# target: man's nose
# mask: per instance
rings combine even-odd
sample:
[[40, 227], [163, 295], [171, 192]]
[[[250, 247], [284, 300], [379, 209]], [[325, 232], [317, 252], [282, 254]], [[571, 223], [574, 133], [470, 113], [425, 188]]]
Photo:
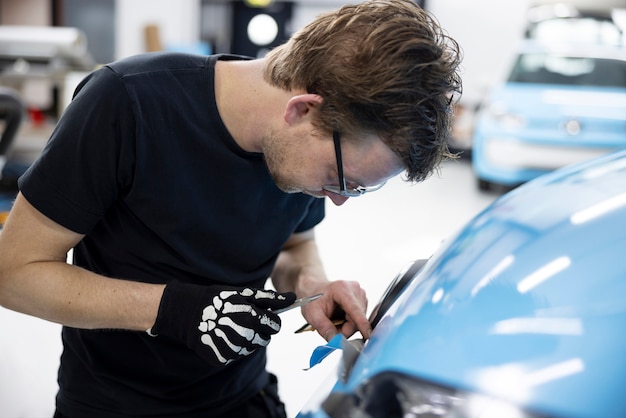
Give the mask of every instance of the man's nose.
[[334, 193], [324, 191], [325, 195], [330, 198], [333, 203], [337, 206], [341, 206], [344, 203], [349, 199], [349, 197], [344, 196]]

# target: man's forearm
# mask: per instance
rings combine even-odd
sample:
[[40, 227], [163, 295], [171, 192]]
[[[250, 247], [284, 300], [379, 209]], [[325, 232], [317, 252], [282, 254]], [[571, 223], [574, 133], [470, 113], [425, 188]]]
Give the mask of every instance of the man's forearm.
[[108, 278], [66, 263], [67, 252], [84, 237], [58, 224], [35, 209], [22, 195], [18, 194], [10, 215], [0, 235], [0, 304], [10, 309], [51, 321], [78, 328], [116, 328], [136, 330], [145, 330], [152, 326], [156, 317], [164, 286], [125, 281]]
[[0, 301], [6, 308], [68, 326], [87, 329], [108, 328], [136, 330], [146, 330], [152, 326], [156, 317], [164, 285], [157, 285], [107, 278], [78, 267], [59, 262], [50, 261], [29, 264], [14, 272], [11, 279], [4, 279]]
[[291, 291], [296, 293], [298, 297], [309, 296], [316, 292], [316, 288], [328, 282], [312, 232], [304, 236], [300, 236], [293, 240], [291, 244], [285, 247], [278, 258], [272, 276], [273, 283], [277, 290], [282, 291]]

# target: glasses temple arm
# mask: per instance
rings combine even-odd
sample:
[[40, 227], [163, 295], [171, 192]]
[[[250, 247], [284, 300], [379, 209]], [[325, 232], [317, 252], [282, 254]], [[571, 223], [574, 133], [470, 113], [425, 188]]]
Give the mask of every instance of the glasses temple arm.
[[337, 163], [338, 173], [339, 186], [341, 191], [346, 191], [346, 183], [343, 171], [342, 154], [341, 150], [340, 137], [339, 133], [335, 130], [333, 133], [333, 138], [334, 144]]

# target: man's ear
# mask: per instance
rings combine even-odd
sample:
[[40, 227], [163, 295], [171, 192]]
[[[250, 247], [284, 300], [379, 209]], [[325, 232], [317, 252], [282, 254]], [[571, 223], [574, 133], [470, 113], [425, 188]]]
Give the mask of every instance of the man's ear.
[[287, 104], [284, 115], [285, 121], [289, 124], [295, 123], [302, 118], [308, 116], [310, 112], [323, 103], [323, 99], [320, 95], [307, 93], [291, 97]]

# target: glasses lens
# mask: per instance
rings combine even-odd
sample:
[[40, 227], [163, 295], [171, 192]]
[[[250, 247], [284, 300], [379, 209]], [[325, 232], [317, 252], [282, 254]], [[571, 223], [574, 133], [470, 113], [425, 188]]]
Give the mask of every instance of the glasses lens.
[[338, 174], [338, 179], [340, 186], [333, 186], [331, 185], [323, 186], [323, 190], [346, 197], [356, 197], [372, 191], [380, 189], [385, 183], [385, 182], [375, 186], [367, 187], [360, 186], [354, 187], [347, 186], [343, 171], [343, 166], [340, 141], [340, 135], [338, 131], [333, 131], [333, 137], [335, 152]]
[[352, 187], [348, 187], [347, 186], [345, 190], [340, 190], [342, 189], [338, 186], [332, 186], [328, 185], [328, 186], [324, 185], [322, 190], [343, 196], [350, 197], [356, 197], [361, 195], [365, 192], [360, 190], [351, 188]]

